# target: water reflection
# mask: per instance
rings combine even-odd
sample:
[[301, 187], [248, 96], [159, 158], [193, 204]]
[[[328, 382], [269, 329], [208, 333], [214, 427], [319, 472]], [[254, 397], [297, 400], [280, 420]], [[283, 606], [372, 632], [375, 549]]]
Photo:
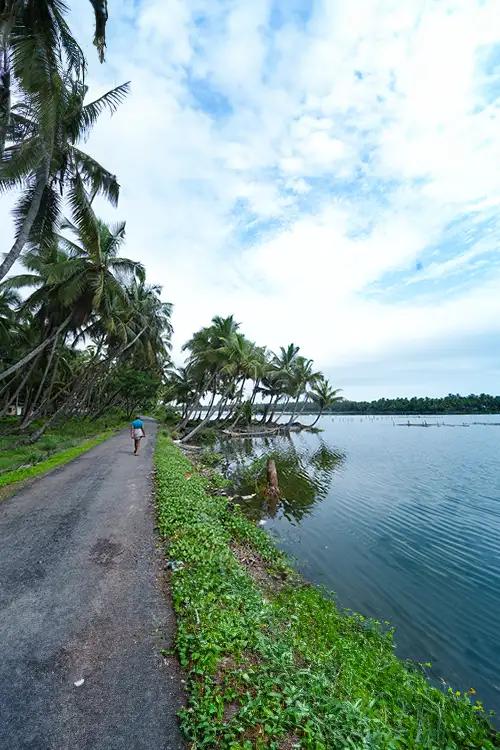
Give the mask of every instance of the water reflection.
[[[253, 518], [284, 516], [290, 523], [297, 524], [310, 513], [315, 504], [319, 503], [328, 495], [334, 474], [340, 467], [346, 458], [343, 454], [328, 447], [318, 435], [317, 445], [299, 445], [288, 436], [276, 436], [271, 438], [262, 438], [221, 441], [217, 449], [226, 457], [228, 473], [236, 492], [245, 498], [241, 502], [247, 513]], [[268, 458], [274, 459], [277, 470], [281, 497], [277, 500], [270, 500], [264, 495], [267, 481], [266, 469]]]
[[[497, 425], [498, 415], [475, 417], [435, 416], [433, 424], [461, 427], [470, 423], [470, 429], [399, 427], [400, 417], [321, 417], [321, 434], [303, 432], [286, 437], [233, 441], [219, 445], [237, 479], [243, 480], [236, 490], [244, 494], [258, 493], [244, 505], [257, 518], [272, 516], [268, 526], [282, 549], [293, 558], [306, 578], [335, 592], [339, 605], [381, 620], [389, 620], [396, 628], [397, 653], [403, 657], [431, 663], [434, 678], [465, 692], [473, 686], [486, 707], [500, 711], [500, 596], [500, 481]], [[262, 492], [266, 482], [265, 463], [271, 454], [276, 461], [283, 497], [276, 506], [267, 506]]]

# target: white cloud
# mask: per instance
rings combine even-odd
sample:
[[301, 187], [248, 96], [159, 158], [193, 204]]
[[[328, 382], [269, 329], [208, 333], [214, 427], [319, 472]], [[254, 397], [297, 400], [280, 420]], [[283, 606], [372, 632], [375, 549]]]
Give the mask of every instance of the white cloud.
[[[129, 99], [109, 122], [104, 117], [87, 145], [89, 150], [118, 175], [123, 188], [118, 212], [102, 205], [103, 215], [127, 218], [127, 254], [145, 261], [151, 279], [164, 285], [166, 297], [175, 303], [176, 352], [190, 333], [213, 315], [234, 313], [250, 336], [273, 347], [294, 340], [335, 378], [337, 370], [347, 380], [339, 383], [349, 395], [350, 379], [354, 388], [363, 363], [382, 364], [409, 345], [430, 364], [425, 387], [430, 389], [432, 364], [425, 353], [440, 340], [466, 342], [466, 334], [477, 336], [500, 329], [500, 300], [495, 290], [499, 270], [469, 283], [465, 275], [486, 245], [492, 251], [500, 235], [495, 221], [484, 243], [458, 238], [453, 256], [439, 257], [439, 246], [448, 239], [447, 226], [473, 213], [470, 223], [479, 227], [483, 216], [491, 217], [500, 200], [499, 102], [484, 85], [483, 51], [500, 42], [496, 1], [431, 3], [359, 0], [354, 5], [326, 0], [313, 4], [311, 17], [304, 26], [291, 19], [277, 31], [270, 28], [270, 0], [216, 2], [212, 0], [119, 2], [110, 2], [108, 61], [100, 67], [89, 43], [90, 81], [94, 93], [130, 78], [134, 87]], [[414, 279], [423, 282], [465, 274], [459, 290], [416, 297], [410, 271], [431, 246], [438, 254]], [[448, 389], [495, 389], [495, 368], [485, 373], [485, 383], [475, 371], [478, 358], [471, 353], [468, 366]], [[82, 39], [91, 39], [93, 21], [87, 7], [79, 7], [74, 20]], [[407, 274], [398, 285], [398, 301], [382, 291], [385, 273]], [[387, 369], [387, 377], [401, 393], [415, 387], [414, 380], [398, 369], [398, 381]], [[198, 101], [189, 81], [205, 86], [205, 98]], [[225, 105], [223, 116], [216, 116], [217, 96]], [[367, 293], [372, 283], [380, 285], [377, 298]], [[0, 249], [8, 247], [3, 231]]]

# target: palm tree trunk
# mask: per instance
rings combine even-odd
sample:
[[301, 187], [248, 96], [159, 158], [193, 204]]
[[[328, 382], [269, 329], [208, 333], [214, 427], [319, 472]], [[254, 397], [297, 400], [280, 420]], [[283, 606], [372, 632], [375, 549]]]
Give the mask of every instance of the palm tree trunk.
[[0, 412], [0, 417], [4, 416], [7, 412], [12, 403], [17, 400], [33, 371], [36, 366], [39, 357], [37, 357], [22, 379], [18, 387], [14, 393], [7, 402]]
[[[181, 439], [181, 443], [187, 442], [193, 436], [207, 423], [218, 406], [220, 402], [214, 406], [214, 402], [216, 395], [217, 389], [214, 385], [214, 392], [205, 417], [197, 426]], [[221, 400], [224, 396], [224, 393], [221, 397]]]
[[321, 408], [316, 418], [310, 426], [309, 424], [309, 428], [310, 428], [314, 427], [319, 420], [319, 419], [322, 415], [323, 411], [323, 408]]
[[[135, 344], [135, 343], [145, 331], [148, 326], [144, 326], [138, 334], [125, 346], [118, 351], [110, 354], [103, 360], [97, 363], [94, 367], [91, 365], [84, 374], [79, 377], [78, 383], [75, 384], [67, 398], [63, 402], [49, 418], [30, 438], [30, 443], [36, 442], [44, 433], [49, 426], [54, 422], [56, 418], [70, 406], [72, 401], [77, 405], [77, 398], [83, 393], [88, 390], [89, 376], [93, 378], [92, 389], [98, 383], [97, 376], [98, 368], [110, 363], [112, 359], [120, 356], [127, 350]], [[63, 326], [58, 329], [59, 333]]]
[[228, 398], [226, 397], [222, 400], [221, 400], [219, 408], [217, 414], [217, 421], [219, 421], [226, 406]]
[[[283, 406], [281, 411], [278, 416], [276, 420], [277, 423], [279, 423], [279, 421], [283, 415], [290, 401], [290, 397], [287, 397], [287, 398]], [[274, 412], [273, 415], [274, 417]]]
[[300, 397], [300, 392], [296, 399], [294, 405], [290, 419], [288, 423], [288, 425], [292, 424], [293, 420], [294, 420], [298, 404]]
[[3, 397], [5, 393], [6, 394], [6, 398], [9, 398], [9, 394], [11, 389], [11, 387], [14, 383], [16, 379], [16, 378], [15, 374], [11, 379], [11, 380], [4, 384], [2, 388], [0, 390], [0, 397]]
[[298, 416], [302, 415], [305, 409], [309, 402], [307, 395], [306, 397], [302, 406], [302, 407], [298, 413]]
[[[196, 393], [195, 398], [191, 404], [186, 405], [186, 411], [185, 415], [182, 420], [177, 427], [178, 430], [183, 429], [188, 423], [192, 415], [195, 411], [200, 405], [200, 401], [205, 391], [200, 388]], [[213, 382], [214, 382], [215, 376], [213, 376], [206, 386], [206, 390], [209, 390]], [[202, 409], [200, 409], [200, 419], [201, 415]]]
[[20, 426], [20, 430], [26, 430], [31, 424], [39, 415], [43, 414], [43, 411], [56, 397], [51, 398], [53, 388], [58, 370], [59, 362], [57, 359], [52, 373], [51, 378], [45, 399], [42, 401], [36, 411], [32, 412], [32, 413], [29, 419], [24, 418], [22, 423]]
[[10, 120], [11, 102], [11, 86], [10, 65], [7, 42], [4, 38], [0, 51], [0, 160], [3, 156], [8, 128]]
[[230, 429], [233, 429], [238, 422], [241, 417], [241, 413], [239, 410], [243, 400], [243, 396], [244, 386], [247, 378], [243, 378], [241, 387], [237, 398], [235, 407], [236, 413], [235, 419], [230, 426]]
[[79, 396], [88, 389], [89, 374], [92, 374], [92, 367], [87, 372], [87, 379], [84, 375], [79, 378], [77, 384], [73, 383], [68, 396], [55, 411], [46, 421], [31, 437], [29, 441], [31, 443], [36, 442], [44, 433], [47, 429], [57, 418], [63, 412], [70, 406], [72, 401], [76, 403]]
[[94, 418], [97, 419], [103, 414], [105, 410], [115, 403], [117, 399], [120, 394], [120, 390], [116, 390], [111, 396], [104, 400], [104, 402], [93, 415]]
[[53, 334], [40, 344], [27, 355], [20, 360], [15, 364], [0, 373], [0, 381], [8, 377], [11, 373], [15, 372], [29, 362], [42, 351], [47, 346], [51, 343], [68, 324], [71, 318], [70, 314]]
[[0, 280], [5, 277], [21, 253], [29, 237], [34, 222], [39, 210], [43, 194], [48, 182], [50, 162], [47, 157], [37, 172], [35, 189], [32, 197], [30, 206], [19, 231], [16, 239], [11, 249], [7, 254], [0, 266]]
[[267, 419], [267, 416], [273, 400], [273, 395], [272, 397], [271, 395], [270, 400], [267, 404], [264, 404], [263, 412], [262, 414], [262, 418], [260, 419], [260, 423], [265, 423]]
[[253, 405], [255, 401], [258, 390], [258, 389], [260, 382], [259, 380], [256, 380], [254, 386], [250, 400], [250, 403], [253, 407]]
[[[40, 383], [39, 387], [33, 400], [30, 406], [30, 410], [35, 410], [38, 401], [42, 393], [44, 385], [52, 364], [53, 359], [57, 345], [58, 339], [58, 333], [54, 339], [53, 344], [43, 376]], [[28, 418], [28, 414], [26, 412], [20, 426], [22, 430], [24, 426], [24, 421]]]
[[[265, 423], [270, 424], [273, 420], [280, 397], [280, 395], [278, 395], [274, 403], [271, 409], [271, 405], [272, 401], [270, 404], [271, 412], [269, 417]], [[285, 406], [286, 408], [286, 403]]]

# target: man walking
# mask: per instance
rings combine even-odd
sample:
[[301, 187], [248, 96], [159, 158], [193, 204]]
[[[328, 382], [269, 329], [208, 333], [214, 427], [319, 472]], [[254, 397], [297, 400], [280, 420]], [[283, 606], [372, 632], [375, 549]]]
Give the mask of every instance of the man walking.
[[143, 422], [139, 416], [137, 416], [131, 424], [131, 437], [134, 441], [134, 455], [137, 455], [139, 450], [141, 440], [145, 435], [144, 425]]

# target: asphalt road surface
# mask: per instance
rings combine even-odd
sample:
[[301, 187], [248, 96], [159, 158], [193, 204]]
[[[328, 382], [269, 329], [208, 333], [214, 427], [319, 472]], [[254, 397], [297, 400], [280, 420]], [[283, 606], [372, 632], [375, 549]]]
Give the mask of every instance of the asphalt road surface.
[[175, 660], [161, 652], [171, 647], [175, 621], [163, 580], [162, 556], [155, 537], [151, 479], [155, 424], [149, 422], [139, 457], [134, 457], [128, 432], [122, 432], [65, 466], [36, 481], [0, 505], [0, 750], [173, 750], [182, 747], [176, 715], [181, 703], [181, 680]]

